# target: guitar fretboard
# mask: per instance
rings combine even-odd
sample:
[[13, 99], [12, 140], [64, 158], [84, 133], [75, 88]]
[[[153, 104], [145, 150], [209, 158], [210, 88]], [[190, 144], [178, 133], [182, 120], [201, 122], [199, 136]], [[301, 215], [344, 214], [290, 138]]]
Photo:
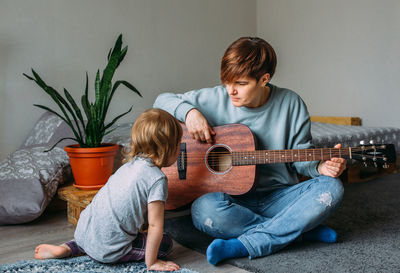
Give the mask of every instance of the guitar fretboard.
[[283, 150], [261, 150], [241, 152], [232, 152], [232, 165], [235, 166], [250, 165], [263, 164], [286, 163], [290, 162], [311, 161], [321, 161], [328, 160], [334, 157], [345, 158], [352, 158], [352, 148], [318, 148], [316, 149], [305, 149]]

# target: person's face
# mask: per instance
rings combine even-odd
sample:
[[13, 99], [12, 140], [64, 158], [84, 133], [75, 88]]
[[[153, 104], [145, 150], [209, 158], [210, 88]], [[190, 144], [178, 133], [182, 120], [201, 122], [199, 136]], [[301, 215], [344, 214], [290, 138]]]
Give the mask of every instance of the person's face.
[[232, 104], [237, 107], [245, 106], [251, 108], [256, 108], [261, 106], [265, 103], [267, 96], [265, 87], [268, 82], [269, 78], [269, 74], [265, 74], [257, 83], [256, 79], [246, 77], [240, 78], [232, 83], [226, 83], [225, 85], [229, 96], [230, 96]]

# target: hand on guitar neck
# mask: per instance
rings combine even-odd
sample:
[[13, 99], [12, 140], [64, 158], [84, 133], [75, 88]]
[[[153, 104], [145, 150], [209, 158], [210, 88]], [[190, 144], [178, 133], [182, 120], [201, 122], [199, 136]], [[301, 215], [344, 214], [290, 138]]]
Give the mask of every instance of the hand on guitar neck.
[[[322, 175], [333, 177], [339, 177], [343, 172], [346, 168], [346, 163], [347, 163], [346, 159], [342, 158], [334, 157], [329, 160], [323, 161], [320, 162], [318, 166], [318, 172]], [[340, 144], [338, 144], [333, 147], [335, 148], [340, 148], [343, 146]]]

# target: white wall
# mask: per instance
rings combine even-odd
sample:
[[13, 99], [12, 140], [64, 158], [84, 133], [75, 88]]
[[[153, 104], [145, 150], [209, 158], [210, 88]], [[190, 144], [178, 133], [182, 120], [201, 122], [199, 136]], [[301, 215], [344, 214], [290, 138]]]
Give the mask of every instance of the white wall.
[[311, 115], [351, 116], [360, 116], [364, 126], [391, 126], [400, 127], [400, 0], [288, 0], [272, 1], [257, 0], [257, 34], [270, 42], [277, 52], [278, 58], [277, 70], [272, 82], [281, 86], [291, 88], [300, 94], [306, 102]]
[[134, 111], [124, 120], [134, 120], [141, 111], [152, 106], [153, 101], [159, 93], [167, 91], [182, 91], [219, 84], [219, 62], [227, 45], [242, 35], [256, 35], [256, 1], [240, 0], [84, 0], [37, 0], [33, 1], [13, 0], [1, 0], [0, 5], [0, 160], [19, 147], [34, 123], [44, 111], [33, 106], [34, 103], [53, 105], [45, 93], [32, 82], [23, 77], [22, 73], [29, 73], [32, 66], [48, 84], [61, 91], [65, 86], [79, 101], [85, 82], [85, 72], [89, 71], [89, 81], [92, 86], [96, 70], [105, 68], [107, 52], [113, 45], [118, 35], [122, 32], [124, 44], [129, 46], [128, 54], [117, 72], [115, 79], [124, 79], [134, 84], [143, 93], [143, 100], [122, 86], [111, 105], [110, 118], [134, 105]]

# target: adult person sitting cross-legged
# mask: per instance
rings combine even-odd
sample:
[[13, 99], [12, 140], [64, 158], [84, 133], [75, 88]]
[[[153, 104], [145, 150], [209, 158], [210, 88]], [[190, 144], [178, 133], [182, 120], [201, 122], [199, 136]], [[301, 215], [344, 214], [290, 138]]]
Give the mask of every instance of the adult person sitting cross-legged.
[[[318, 241], [331, 243], [336, 241], [337, 235], [334, 230], [322, 224], [329, 215], [338, 208], [343, 196], [343, 186], [338, 177], [346, 167], [346, 159], [334, 157], [328, 160], [259, 165], [258, 186], [254, 191], [240, 196], [233, 196], [220, 192], [208, 193], [198, 198], [192, 205], [192, 219], [196, 228], [216, 238], [208, 247], [207, 256], [208, 262], [214, 265], [228, 258], [248, 256], [254, 258], [269, 255], [283, 248], [295, 240]], [[159, 95], [155, 102], [154, 107], [166, 110], [185, 124], [191, 137], [200, 141], [212, 143], [214, 133], [213, 126], [238, 123], [248, 126], [256, 137], [259, 150], [285, 150], [314, 148], [311, 143], [310, 120], [307, 108], [300, 96], [291, 90], [279, 87], [270, 83], [276, 67], [276, 55], [274, 50], [265, 40], [255, 37], [244, 37], [237, 40], [230, 45], [222, 58], [220, 76], [223, 85], [191, 91], [182, 94], [166, 93]], [[299, 182], [298, 173], [312, 178], [307, 181]], [[340, 143], [334, 148], [341, 148]]]

